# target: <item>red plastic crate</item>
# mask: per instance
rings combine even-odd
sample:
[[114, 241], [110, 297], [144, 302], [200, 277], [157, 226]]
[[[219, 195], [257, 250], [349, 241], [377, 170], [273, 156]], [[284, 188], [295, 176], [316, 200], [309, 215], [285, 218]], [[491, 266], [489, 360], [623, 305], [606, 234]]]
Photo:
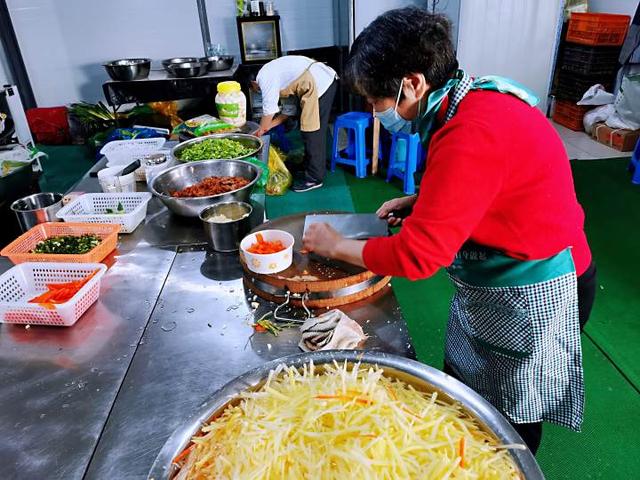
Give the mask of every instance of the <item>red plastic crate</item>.
[[554, 111], [552, 117], [555, 122], [572, 130], [579, 131], [584, 130], [583, 121], [584, 114], [590, 109], [590, 107], [577, 105], [570, 101], [556, 100]]
[[569, 22], [566, 38], [567, 41], [586, 45], [613, 46], [619, 46], [623, 44], [628, 30], [631, 17], [626, 15], [599, 13], [572, 13]]

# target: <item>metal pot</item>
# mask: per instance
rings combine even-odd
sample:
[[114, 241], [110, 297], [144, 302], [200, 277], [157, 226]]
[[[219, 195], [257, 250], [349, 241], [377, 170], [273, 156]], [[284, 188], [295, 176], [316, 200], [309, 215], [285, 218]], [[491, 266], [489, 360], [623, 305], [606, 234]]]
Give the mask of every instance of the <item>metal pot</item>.
[[[423, 391], [436, 391], [441, 399], [460, 402], [467, 412], [476, 419], [503, 444], [524, 443], [521, 438], [505, 418], [491, 405], [474, 391], [445, 373], [411, 359], [380, 352], [367, 351], [333, 350], [292, 355], [275, 360], [249, 371], [228, 383], [219, 390], [188, 420], [178, 427], [164, 445], [157, 457], [148, 476], [149, 480], [171, 479], [176, 472], [172, 461], [189, 443], [191, 438], [200, 431], [201, 427], [223, 412], [227, 405], [238, 400], [241, 392], [260, 387], [267, 379], [269, 372], [281, 364], [299, 367], [311, 361], [319, 368], [334, 361], [377, 365], [384, 369], [386, 375], [400, 379]], [[528, 450], [511, 450], [510, 453], [525, 480], [544, 480], [544, 477], [532, 453]]]
[[171, 75], [181, 78], [191, 78], [200, 76], [206, 73], [207, 69], [207, 63], [198, 61], [193, 62], [175, 63], [168, 65], [167, 69]]
[[61, 221], [55, 216], [62, 206], [63, 195], [59, 193], [39, 193], [24, 197], [13, 202], [10, 207], [15, 213], [22, 231], [25, 232], [39, 223]]
[[233, 65], [234, 61], [234, 57], [230, 55], [217, 55], [215, 56], [203, 57], [199, 59], [202, 62], [206, 62], [209, 71], [224, 71], [230, 69]]
[[[248, 203], [252, 190], [262, 174], [262, 169], [251, 163], [238, 160], [208, 160], [183, 164], [170, 168], [159, 173], [151, 182], [150, 190], [156, 196], [175, 214], [190, 217], [198, 217], [201, 211], [207, 207], [221, 203], [236, 201]], [[205, 178], [212, 176], [239, 176], [247, 179], [251, 182], [243, 188], [231, 192], [205, 197], [196, 197], [188, 198], [171, 196], [171, 192], [177, 191], [200, 182]]]
[[122, 59], [113, 61], [103, 65], [111, 78], [117, 81], [129, 81], [143, 79], [147, 78], [149, 74], [151, 64], [151, 60], [147, 58], [135, 58], [133, 59]]
[[236, 141], [251, 149], [250, 152], [242, 156], [233, 158], [235, 160], [247, 158], [259, 155], [263, 147], [263, 142], [261, 138], [250, 134], [234, 133], [215, 134], [194, 138], [178, 144], [171, 149], [171, 156], [179, 162], [184, 163], [195, 163], [193, 162], [186, 162], [180, 159], [181, 152], [186, 148], [194, 144], [213, 139], [227, 139]]
[[[250, 230], [250, 216], [253, 210], [250, 204], [243, 202], [224, 202], [206, 208], [200, 213], [199, 217], [203, 224], [208, 243], [215, 251], [224, 252], [238, 251], [240, 242]], [[219, 215], [234, 219], [230, 221], [219, 222], [212, 218]]]
[[166, 59], [161, 62], [164, 68], [167, 72], [169, 72], [169, 68], [168, 67], [173, 64], [178, 64], [192, 62], [198, 62], [199, 60], [198, 58], [194, 57], [174, 57], [176, 58], [172, 58]]

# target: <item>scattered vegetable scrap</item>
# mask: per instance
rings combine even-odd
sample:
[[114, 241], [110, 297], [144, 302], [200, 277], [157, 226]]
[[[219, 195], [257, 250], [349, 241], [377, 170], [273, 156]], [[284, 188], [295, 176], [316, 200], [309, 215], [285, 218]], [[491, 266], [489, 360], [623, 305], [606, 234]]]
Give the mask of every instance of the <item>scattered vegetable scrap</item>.
[[106, 208], [105, 213], [105, 214], [112, 215], [120, 215], [125, 214], [125, 210], [124, 207], [121, 202], [118, 202], [117, 208], [115, 210], [111, 208]]
[[48, 290], [42, 294], [28, 301], [31, 303], [36, 303], [45, 308], [53, 311], [55, 304], [61, 304], [67, 302], [77, 294], [81, 288], [93, 278], [99, 271], [98, 269], [87, 277], [81, 280], [62, 283], [54, 283], [46, 285]]
[[252, 244], [247, 250], [249, 253], [256, 254], [270, 254], [277, 253], [286, 249], [285, 245], [280, 240], [270, 241], [266, 241], [262, 235], [259, 232], [256, 236], [257, 242]]
[[282, 327], [273, 322], [268, 319], [273, 313], [269, 312], [256, 321], [252, 326], [256, 332], [261, 333], [269, 332], [276, 336], [282, 331]]

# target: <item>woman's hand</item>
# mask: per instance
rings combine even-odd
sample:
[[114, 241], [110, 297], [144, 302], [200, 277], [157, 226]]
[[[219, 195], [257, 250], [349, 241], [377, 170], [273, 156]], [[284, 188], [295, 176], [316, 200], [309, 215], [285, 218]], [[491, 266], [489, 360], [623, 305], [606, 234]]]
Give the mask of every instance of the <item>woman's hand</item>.
[[306, 231], [303, 240], [303, 245], [304, 249], [310, 252], [313, 252], [321, 256], [331, 258], [335, 257], [335, 250], [339, 244], [345, 238], [329, 225], [325, 223], [317, 223], [309, 226]]
[[308, 227], [303, 239], [303, 246], [305, 250], [316, 253], [318, 255], [339, 260], [365, 268], [363, 256], [363, 250], [366, 242], [357, 240], [346, 239], [338, 232], [326, 223], [317, 223]]
[[386, 219], [391, 226], [396, 226], [402, 223], [402, 218], [389, 217], [389, 214], [394, 211], [412, 208], [417, 198], [417, 195], [412, 195], [393, 199], [386, 202], [378, 209], [376, 213], [379, 218]]

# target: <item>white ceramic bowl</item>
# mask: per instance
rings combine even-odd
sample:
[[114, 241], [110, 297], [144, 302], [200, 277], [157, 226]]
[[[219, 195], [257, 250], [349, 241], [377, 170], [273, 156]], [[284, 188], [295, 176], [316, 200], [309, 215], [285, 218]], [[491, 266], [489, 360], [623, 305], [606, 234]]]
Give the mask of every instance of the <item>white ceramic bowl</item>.
[[[293, 236], [287, 232], [279, 230], [266, 230], [250, 234], [244, 238], [240, 244], [240, 249], [248, 268], [255, 273], [264, 274], [272, 274], [280, 272], [290, 267], [293, 259], [293, 246], [295, 241]], [[257, 243], [256, 233], [261, 234], [265, 241], [275, 241], [279, 240], [284, 244], [286, 248], [279, 252], [271, 254], [254, 254], [247, 251], [253, 243]]]

